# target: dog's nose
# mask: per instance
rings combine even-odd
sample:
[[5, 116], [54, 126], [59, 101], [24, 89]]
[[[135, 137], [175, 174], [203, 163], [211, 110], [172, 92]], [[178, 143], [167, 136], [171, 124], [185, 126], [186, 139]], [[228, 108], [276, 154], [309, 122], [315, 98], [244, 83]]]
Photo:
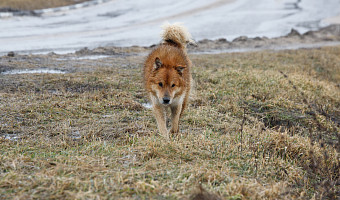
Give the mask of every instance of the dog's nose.
[[168, 97], [164, 97], [163, 100], [163, 104], [169, 104], [170, 100], [170, 98]]

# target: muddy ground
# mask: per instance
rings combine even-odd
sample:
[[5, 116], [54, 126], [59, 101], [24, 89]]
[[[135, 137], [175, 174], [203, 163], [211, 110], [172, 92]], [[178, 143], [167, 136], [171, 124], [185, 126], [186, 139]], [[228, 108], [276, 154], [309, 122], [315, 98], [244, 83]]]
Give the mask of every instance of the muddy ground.
[[[295, 49], [304, 48], [317, 48], [323, 46], [331, 46], [340, 44], [340, 25], [333, 24], [317, 31], [309, 31], [303, 34], [300, 33], [293, 29], [291, 31], [288, 35], [276, 38], [259, 37], [249, 38], [245, 36], [241, 36], [231, 41], [226, 40], [224, 37], [216, 40], [210, 40], [208, 39], [197, 41], [197, 46], [193, 45], [188, 45], [188, 52], [192, 54], [205, 54], [229, 52], [245, 52], [250, 51], [271, 50]], [[53, 52], [47, 55], [66, 59], [76, 57], [90, 55], [100, 55], [118, 57], [122, 56], [145, 55], [151, 51], [157, 44], [153, 44], [153, 45], [146, 47], [137, 46], [125, 47], [108, 46], [91, 49], [85, 47], [75, 52], [76, 53], [58, 55]], [[11, 57], [17, 54], [14, 52], [9, 52], [7, 56]], [[3, 65], [0, 70], [4, 71], [5, 67]]]
[[[197, 46], [191, 45], [188, 48], [188, 52], [196, 54], [205, 53], [237, 52], [256, 51], [270, 49], [278, 50], [283, 49], [287, 49], [310, 48], [323, 46], [340, 44], [340, 25], [331, 25], [316, 31], [309, 31], [303, 34], [300, 33], [293, 29], [291, 31], [288, 35], [276, 38], [259, 37], [249, 38], [245, 36], [241, 36], [231, 41], [226, 40], [224, 37], [216, 40], [208, 40], [208, 39], [197, 41]], [[141, 47], [137, 46], [127, 47], [101, 47], [90, 50], [86, 48], [80, 50], [76, 52], [76, 55], [112, 55], [116, 56], [128, 54], [129, 55], [133, 54], [148, 53], [156, 44], [149, 47]]]

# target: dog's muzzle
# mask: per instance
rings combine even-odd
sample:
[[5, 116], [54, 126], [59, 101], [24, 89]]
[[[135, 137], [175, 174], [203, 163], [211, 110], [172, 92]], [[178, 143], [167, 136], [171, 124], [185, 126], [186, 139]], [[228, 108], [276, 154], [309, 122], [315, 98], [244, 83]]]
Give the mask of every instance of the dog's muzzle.
[[170, 98], [168, 97], [164, 97], [163, 100], [163, 104], [169, 104], [170, 102]]

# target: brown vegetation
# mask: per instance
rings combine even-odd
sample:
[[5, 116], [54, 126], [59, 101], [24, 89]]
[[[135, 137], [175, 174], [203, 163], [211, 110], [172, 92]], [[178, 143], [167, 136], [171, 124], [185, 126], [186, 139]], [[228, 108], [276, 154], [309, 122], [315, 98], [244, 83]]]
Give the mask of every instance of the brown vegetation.
[[208, 192], [224, 199], [333, 199], [339, 198], [340, 90], [340, 46], [311, 49], [206, 55], [189, 55], [193, 62], [193, 78], [195, 82], [195, 94], [183, 117], [180, 134], [167, 141], [157, 135], [157, 127], [151, 111], [143, 106], [147, 100], [141, 77], [144, 56], [113, 56], [97, 60], [81, 59], [75, 55], [35, 55], [7, 57], [0, 57], [0, 70], [44, 68], [64, 70], [67, 74], [46, 74], [0, 75], [0, 199], [98, 199], [186, 199], [194, 196], [197, 185], [202, 185]]
[[0, 1], [0, 8], [9, 8], [21, 10], [34, 10], [48, 8], [52, 8], [57, 7], [70, 5], [83, 2], [88, 0], [4, 0]]

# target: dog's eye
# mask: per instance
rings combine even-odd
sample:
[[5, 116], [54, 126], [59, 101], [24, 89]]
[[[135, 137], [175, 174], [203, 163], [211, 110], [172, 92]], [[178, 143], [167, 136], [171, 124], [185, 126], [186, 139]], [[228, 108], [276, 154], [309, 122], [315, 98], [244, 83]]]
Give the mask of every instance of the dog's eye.
[[160, 82], [158, 83], [160, 87], [163, 87], [163, 84]]
[[172, 84], [172, 87], [175, 87], [175, 84]]

